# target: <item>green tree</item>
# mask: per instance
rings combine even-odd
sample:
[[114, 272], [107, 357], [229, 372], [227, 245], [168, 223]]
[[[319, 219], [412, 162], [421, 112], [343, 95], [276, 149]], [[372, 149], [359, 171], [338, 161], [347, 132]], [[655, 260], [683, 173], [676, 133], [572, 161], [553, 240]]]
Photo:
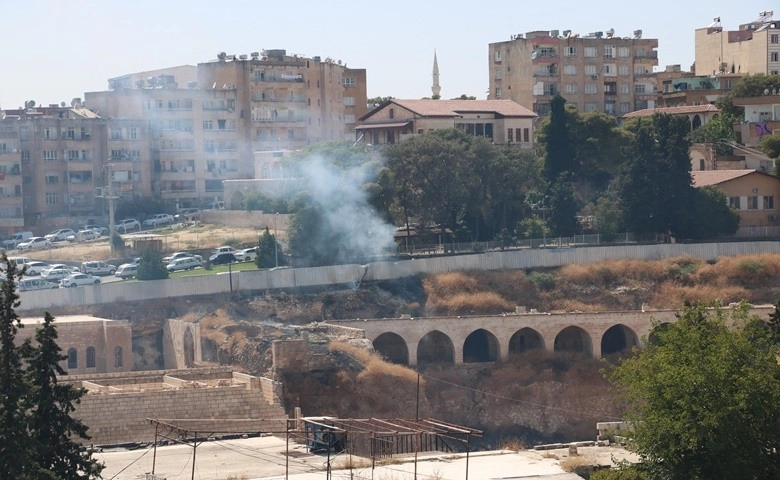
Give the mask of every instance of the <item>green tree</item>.
[[718, 307], [710, 308], [703, 304], [685, 304], [675, 323], [654, 329], [652, 342], [618, 365], [607, 376], [617, 386], [627, 407], [624, 418], [634, 426], [629, 438], [652, 479], [773, 479], [780, 471], [780, 408], [780, 364], [777, 360], [780, 350], [772, 342], [763, 323], [757, 318], [748, 316], [746, 303], [728, 313]]
[[169, 273], [162, 259], [162, 254], [157, 250], [149, 248], [143, 251], [141, 255], [137, 271], [136, 278], [139, 280], [150, 280], [165, 279], [169, 278]]
[[775, 166], [775, 172], [776, 176], [780, 171], [778, 168], [778, 162], [780, 162], [780, 133], [761, 137], [759, 148], [761, 151], [774, 160]]
[[733, 153], [733, 149], [728, 143], [736, 141], [736, 135], [734, 128], [735, 118], [727, 112], [725, 112], [690, 133], [690, 139], [692, 143], [698, 143], [710, 145], [716, 155], [729, 155]]
[[554, 236], [571, 236], [579, 233], [580, 229], [577, 214], [579, 210], [574, 194], [573, 184], [571, 180], [572, 176], [570, 173], [562, 173], [551, 186], [548, 194], [550, 209], [548, 219], [548, 224]]
[[712, 238], [723, 235], [732, 235], [738, 230], [740, 221], [739, 212], [728, 206], [728, 199], [725, 193], [713, 186], [704, 186], [695, 190], [691, 219], [691, 238], [700, 239]]
[[269, 228], [267, 227], [258, 240], [257, 255], [255, 262], [258, 268], [269, 268], [277, 266], [277, 262], [279, 267], [287, 264], [286, 256], [283, 253], [282, 247], [278, 242], [275, 235], [270, 234]]
[[721, 111], [721, 114], [727, 113], [735, 118], [744, 118], [744, 107], [735, 106], [733, 102], [735, 98], [744, 97], [754, 97], [764, 95], [765, 91], [780, 87], [780, 75], [769, 75], [760, 73], [742, 77], [728, 92], [717, 100], [716, 104]]
[[611, 195], [604, 195], [598, 199], [595, 206], [594, 213], [594, 228], [595, 232], [603, 236], [606, 241], [611, 241], [615, 239], [616, 235], [620, 230], [622, 226], [622, 216], [618, 200]]
[[28, 364], [25, 374], [30, 389], [23, 404], [28, 414], [28, 433], [35, 450], [35, 462], [30, 464], [31, 470], [27, 477], [38, 479], [84, 479], [99, 478], [103, 465], [93, 458], [93, 450], [78, 442], [80, 440], [89, 440], [87, 433], [88, 428], [79, 420], [71, 416], [81, 397], [86, 393], [85, 389], [58, 383], [57, 376], [68, 374], [59, 364], [68, 357], [63, 354], [57, 342], [57, 333], [53, 316], [48, 312], [44, 312], [44, 323], [35, 332], [35, 346], [28, 338], [21, 349]]
[[561, 95], [556, 95], [550, 102], [550, 112], [549, 121], [542, 126], [541, 135], [543, 139], [542, 144], [544, 148], [543, 163], [543, 170], [544, 176], [550, 184], [555, 181], [562, 172], [573, 172], [577, 170], [574, 160], [574, 154], [572, 149], [565, 105], [566, 100]]
[[369, 109], [372, 109], [377, 107], [388, 101], [392, 100], [395, 97], [389, 96], [384, 96], [386, 97], [378, 96], [367, 99], [367, 105]]

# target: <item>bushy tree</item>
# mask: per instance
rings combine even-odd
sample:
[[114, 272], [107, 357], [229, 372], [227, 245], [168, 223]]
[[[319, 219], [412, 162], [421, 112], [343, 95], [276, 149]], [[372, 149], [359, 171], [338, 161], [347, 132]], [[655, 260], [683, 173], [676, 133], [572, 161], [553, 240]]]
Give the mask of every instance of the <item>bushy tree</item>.
[[728, 199], [725, 193], [713, 186], [704, 186], [695, 190], [691, 216], [691, 232], [690, 237], [694, 239], [703, 239], [712, 238], [723, 235], [732, 235], [738, 230], [740, 221], [739, 213], [728, 205]]
[[548, 219], [548, 224], [554, 236], [571, 236], [580, 232], [579, 223], [577, 219], [577, 214], [579, 210], [576, 200], [574, 198], [574, 192], [572, 178], [571, 174], [565, 173], [560, 175], [551, 186], [548, 194], [549, 198], [550, 211]]
[[563, 172], [573, 172], [577, 170], [574, 160], [574, 154], [570, 139], [570, 135], [565, 105], [566, 101], [562, 96], [557, 95], [550, 101], [550, 112], [549, 121], [543, 125], [541, 134], [544, 139], [542, 143], [544, 148], [543, 165], [543, 173], [548, 182], [553, 183]]
[[761, 73], [743, 76], [728, 92], [717, 100], [716, 104], [721, 111], [721, 114], [726, 113], [736, 118], [743, 118], [744, 114], [744, 108], [733, 104], [734, 98], [762, 96], [766, 90], [772, 91], [773, 88], [780, 88], [780, 75], [775, 74], [771, 75]]
[[282, 247], [278, 242], [275, 235], [270, 234], [269, 228], [267, 227], [258, 240], [257, 255], [255, 262], [258, 268], [269, 268], [277, 266], [277, 261], [279, 266], [287, 265], [287, 259], [283, 252]]
[[762, 320], [748, 316], [746, 304], [729, 312], [702, 304], [685, 304], [675, 323], [654, 329], [651, 342], [615, 368], [607, 377], [617, 386], [627, 406], [625, 418], [634, 426], [629, 438], [652, 479], [773, 479], [780, 470], [780, 376], [779, 350]]
[[142, 252], [139, 263], [136, 276], [137, 280], [150, 280], [165, 279], [169, 278], [169, 273], [162, 259], [162, 254], [158, 250], [152, 249], [147, 249]]

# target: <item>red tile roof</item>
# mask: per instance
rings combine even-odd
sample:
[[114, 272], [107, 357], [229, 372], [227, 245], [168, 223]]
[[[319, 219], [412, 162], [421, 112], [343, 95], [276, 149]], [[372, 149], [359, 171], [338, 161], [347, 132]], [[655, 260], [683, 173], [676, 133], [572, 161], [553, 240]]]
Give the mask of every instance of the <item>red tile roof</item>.
[[719, 184], [754, 173], [763, 173], [753, 169], [744, 169], [740, 170], [712, 170], [692, 171], [693, 187], [700, 187]]
[[537, 116], [535, 113], [515, 102], [510, 100], [433, 100], [429, 99], [407, 100], [394, 99], [390, 101], [419, 115], [425, 117], [442, 116], [451, 117], [459, 115], [461, 113], [474, 113], [478, 112], [493, 113], [509, 117], [525, 117], [532, 118]]
[[639, 110], [625, 114], [620, 118], [648, 117], [654, 114], [669, 114], [674, 115], [700, 113], [719, 112], [719, 108], [714, 105], [708, 104], [706, 105], [683, 106], [673, 107], [668, 107], [649, 109], [645, 109]]

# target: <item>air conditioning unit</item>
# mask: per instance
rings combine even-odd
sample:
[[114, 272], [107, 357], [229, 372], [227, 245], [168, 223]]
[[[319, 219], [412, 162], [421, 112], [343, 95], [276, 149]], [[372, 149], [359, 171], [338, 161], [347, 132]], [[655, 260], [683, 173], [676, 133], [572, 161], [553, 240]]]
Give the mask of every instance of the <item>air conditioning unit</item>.
[[769, 214], [771, 215], [768, 215], [768, 220], [771, 221], [775, 221], [777, 220], [777, 216], [773, 214]]

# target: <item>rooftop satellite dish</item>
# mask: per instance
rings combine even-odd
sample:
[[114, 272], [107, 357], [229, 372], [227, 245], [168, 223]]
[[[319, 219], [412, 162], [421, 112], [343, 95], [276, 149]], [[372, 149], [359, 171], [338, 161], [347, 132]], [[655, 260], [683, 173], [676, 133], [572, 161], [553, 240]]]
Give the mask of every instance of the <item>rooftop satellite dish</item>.
[[36, 106], [36, 102], [33, 100], [28, 100], [30, 101], [26, 102], [27, 108], [34, 108]]
[[66, 107], [66, 102], [62, 101], [60, 105], [62, 107]]
[[608, 38], [614, 37], [613, 36], [615, 32], [613, 28], [610, 28], [610, 29], [606, 31], [606, 34]]
[[224, 60], [228, 57], [227, 56], [226, 52], [223, 51], [218, 54], [218, 59], [221, 61], [226, 61]]

